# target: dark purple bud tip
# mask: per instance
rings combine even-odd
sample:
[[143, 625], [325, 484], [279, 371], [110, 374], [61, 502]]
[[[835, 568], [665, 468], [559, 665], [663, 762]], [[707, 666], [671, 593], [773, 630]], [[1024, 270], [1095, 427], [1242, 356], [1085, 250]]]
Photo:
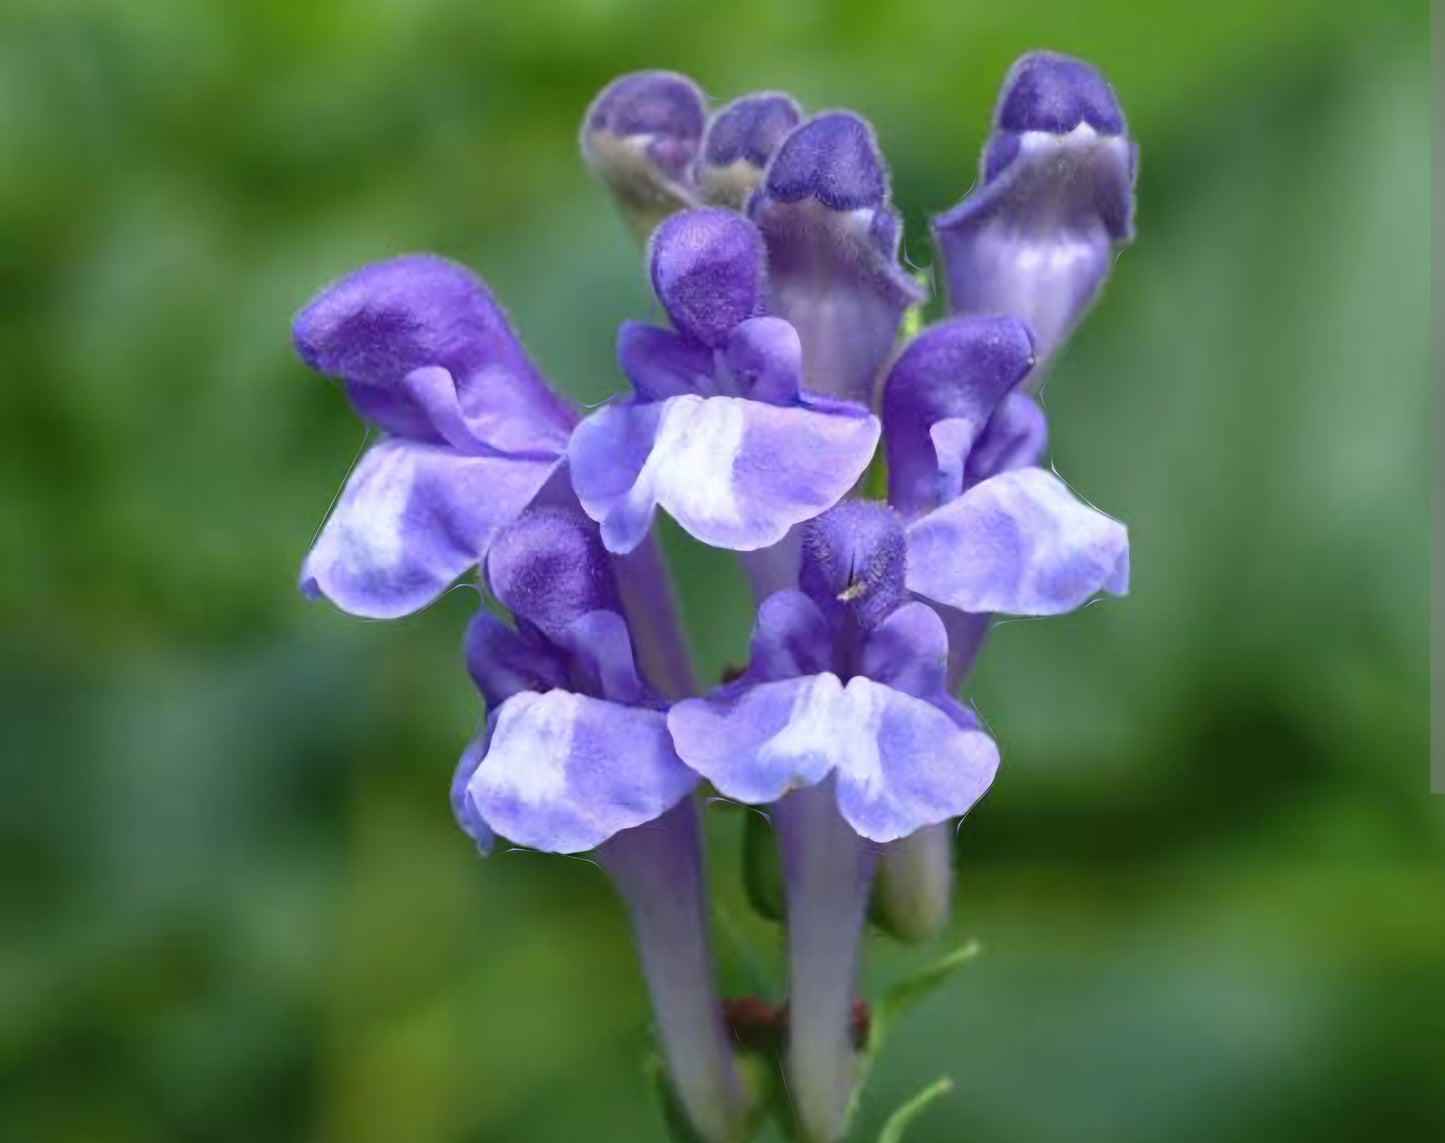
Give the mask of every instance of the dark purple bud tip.
[[757, 311], [763, 291], [764, 251], [762, 237], [755, 226], [740, 215], [724, 209], [697, 209], [672, 214], [655, 230], [652, 241], [651, 273], [654, 290], [678, 330], [715, 349], [725, 344], [732, 329]]
[[1035, 52], [1022, 57], [1014, 64], [1004, 82], [997, 113], [997, 125], [1002, 130], [1014, 132], [1042, 131], [1057, 134], [1068, 134], [1084, 122], [1102, 135], [1122, 135], [1125, 129], [1124, 117], [1111, 87], [1096, 68], [1081, 60], [1050, 52]]
[[830, 617], [851, 613], [865, 630], [875, 628], [905, 601], [906, 543], [902, 517], [885, 505], [877, 502], [845, 501], [819, 516], [803, 528], [799, 586]]
[[620, 610], [610, 564], [596, 524], [577, 512], [553, 508], [537, 508], [529, 511], [496, 535], [487, 557], [487, 575], [492, 592], [505, 607], [551, 636], [566, 630], [577, 618], [598, 610]]
[[590, 158], [595, 158], [595, 143], [598, 136], [607, 135], [622, 139], [646, 138], [652, 160], [671, 177], [680, 178], [695, 155], [703, 132], [706, 116], [702, 94], [690, 78], [677, 73], [664, 71], [645, 71], [625, 75], [613, 81], [597, 96], [587, 114], [584, 143]]
[[833, 210], [844, 211], [880, 205], [887, 193], [887, 178], [871, 126], [864, 120], [851, 112], [828, 112], [811, 120], [788, 135], [772, 162], [767, 175], [767, 194], [775, 200], [789, 204], [811, 197]]
[[783, 140], [802, 120], [802, 112], [793, 97], [782, 93], [765, 93], [741, 97], [714, 115], [706, 130], [703, 146], [704, 163], [723, 168], [741, 160], [757, 168], [764, 167]]

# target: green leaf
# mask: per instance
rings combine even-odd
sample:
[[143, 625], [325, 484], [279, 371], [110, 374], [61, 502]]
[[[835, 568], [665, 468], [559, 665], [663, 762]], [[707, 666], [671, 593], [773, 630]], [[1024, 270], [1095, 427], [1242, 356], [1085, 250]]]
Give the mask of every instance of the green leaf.
[[979, 954], [982, 946], [975, 940], [971, 940], [937, 960], [925, 965], [900, 979], [887, 989], [874, 1006], [872, 1030], [868, 1047], [870, 1056], [897, 1020], [918, 1003], [946, 983], [956, 970]]
[[951, 1092], [954, 1083], [948, 1076], [942, 1076], [898, 1108], [887, 1120], [878, 1138], [878, 1143], [902, 1143], [905, 1131], [920, 1114], [936, 1101]]
[[[871, 1067], [896, 1022], [914, 1006], [941, 987], [961, 966], [979, 954], [981, 946], [977, 940], [971, 940], [958, 948], [902, 977], [885, 991], [874, 1006], [868, 1042], [858, 1057], [855, 1070], [855, 1083], [847, 1115], [850, 1122], [855, 1113]], [[906, 1107], [895, 1113], [895, 1118], [904, 1111]]]
[[743, 878], [749, 902], [758, 914], [771, 921], [781, 921], [784, 915], [784, 887], [776, 840], [768, 820], [759, 813], [747, 810], [743, 841]]

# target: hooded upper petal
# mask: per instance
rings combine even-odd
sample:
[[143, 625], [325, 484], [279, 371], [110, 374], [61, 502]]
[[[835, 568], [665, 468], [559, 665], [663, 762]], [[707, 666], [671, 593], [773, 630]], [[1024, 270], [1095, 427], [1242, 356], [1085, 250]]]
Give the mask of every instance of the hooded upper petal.
[[1132, 239], [1136, 151], [1111, 88], [1092, 65], [1061, 55], [1041, 51], [1020, 58], [1006, 78], [996, 113], [994, 134], [984, 152], [981, 187], [935, 221], [936, 236], [946, 275], [950, 309], [963, 313], [1014, 313], [1023, 319], [1034, 332], [1040, 361], [1052, 356], [1089, 306], [1112, 265], [1115, 247]]
[[[888, 456], [889, 502], [906, 516], [929, 509], [948, 498], [949, 469], [961, 474], [965, 460], [1005, 397], [1034, 364], [1033, 339], [1027, 327], [1015, 317], [1003, 315], [969, 315], [944, 320], [926, 328], [908, 344], [889, 371], [883, 390], [884, 441]], [[959, 490], [955, 479], [952, 495]]]
[[544, 693], [524, 692], [509, 699], [498, 713], [486, 754], [465, 789], [479, 816], [491, 830], [518, 844], [552, 852], [569, 853], [591, 850], [618, 832], [652, 821], [693, 791], [698, 779], [674, 754], [664, 714], [559, 690]]
[[301, 585], [306, 594], [324, 596], [348, 613], [374, 618], [391, 618], [411, 613], [436, 599], [454, 580], [480, 560], [497, 531], [520, 515], [555, 470], [558, 460], [462, 455], [448, 448], [392, 438], [371, 447], [358, 462], [303, 566]]
[[496, 451], [561, 451], [574, 420], [569, 408], [544, 384], [482, 280], [462, 265], [431, 255], [407, 255], [360, 268], [330, 284], [298, 313], [292, 327], [297, 352], [312, 369], [341, 380], [358, 414], [392, 434], [437, 444], [455, 435], [455, 425], [438, 424], [438, 417], [461, 417], [465, 433]]
[[742, 398], [687, 395], [652, 404], [623, 403], [601, 409], [579, 425], [568, 448], [573, 485], [586, 512], [601, 523], [603, 540], [611, 551], [626, 552], [642, 541], [659, 504], [692, 536], [713, 546], [747, 551], [775, 544], [795, 525], [830, 507], [850, 489], [869, 463], [879, 434], [878, 420], [858, 407], [824, 412], [801, 405], [783, 407]]
[[1074, 610], [1100, 591], [1123, 595], [1128, 587], [1128, 540], [1126, 526], [1078, 500], [1061, 480], [1044, 469], [1022, 468], [991, 477], [908, 527], [908, 588], [922, 596], [967, 612], [996, 612], [1024, 615], [1050, 615]]
[[850, 112], [828, 112], [807, 121], [786, 137], [767, 169], [765, 181], [750, 201], [747, 212], [760, 228], [767, 244], [771, 309], [794, 325], [802, 341], [806, 389], [871, 405], [875, 377], [891, 351], [905, 309], [923, 299], [924, 292], [897, 263], [901, 229], [888, 199], [888, 178], [870, 125]]

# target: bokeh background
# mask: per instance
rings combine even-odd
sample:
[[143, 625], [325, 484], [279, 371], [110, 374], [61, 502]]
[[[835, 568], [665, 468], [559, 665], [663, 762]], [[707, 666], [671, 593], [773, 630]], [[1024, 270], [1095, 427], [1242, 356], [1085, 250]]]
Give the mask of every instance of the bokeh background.
[[[300, 599], [297, 565], [363, 438], [339, 394], [291, 356], [288, 317], [324, 281], [362, 262], [413, 249], [440, 250], [481, 270], [558, 386], [588, 401], [613, 391], [612, 329], [651, 310], [637, 251], [575, 154], [575, 130], [589, 98], [613, 74], [648, 65], [687, 70], [717, 98], [783, 86], [815, 108], [849, 105], [873, 119], [891, 161], [913, 261], [930, 261], [925, 220], [969, 189], [997, 83], [1018, 52], [1045, 45], [1094, 58], [1115, 82], [1143, 148], [1138, 239], [1048, 383], [1055, 465], [1078, 489], [1132, 527], [1135, 592], [1058, 621], [1009, 623], [996, 633], [970, 691], [1006, 751], [1000, 782], [960, 833], [956, 941], [978, 937], [985, 952], [896, 1032], [864, 1105], [859, 1140], [917, 1087], [946, 1072], [958, 1087], [912, 1129], [916, 1143], [1270, 1142], [1445, 1139], [1445, 814], [1427, 779], [1428, 67], [1425, 5], [1233, 0], [1204, 4], [603, 0], [5, 0], [0, 31], [0, 726], [4, 771], [0, 811], [0, 1138], [17, 1143], [537, 1143], [662, 1140], [641, 1072], [648, 1018], [622, 915], [597, 868], [581, 861], [512, 852], [481, 863], [450, 821], [446, 785], [480, 709], [459, 666], [458, 635], [476, 597], [462, 590], [406, 622], [369, 624]], [[728, 558], [690, 550], [669, 532], [699, 658], [712, 674], [741, 655], [751, 615]], [[733, 918], [755, 950], [724, 948], [730, 989], [777, 961], [766, 928]], [[715, 878], [736, 899], [736, 810], [713, 811]], [[921, 957], [873, 942], [869, 978], [882, 983]]]

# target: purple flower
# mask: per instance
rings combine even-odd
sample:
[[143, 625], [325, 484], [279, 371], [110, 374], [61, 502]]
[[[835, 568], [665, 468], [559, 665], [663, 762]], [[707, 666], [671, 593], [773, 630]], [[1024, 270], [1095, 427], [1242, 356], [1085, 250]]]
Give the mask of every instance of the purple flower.
[[534, 507], [498, 535], [487, 558], [487, 578], [492, 592], [515, 616], [515, 628], [485, 611], [476, 616], [467, 635], [467, 663], [489, 706], [486, 726], [464, 753], [453, 782], [452, 803], [458, 822], [486, 853], [497, 833], [518, 844], [559, 853], [592, 851], [627, 903], [649, 987], [670, 1082], [693, 1127], [707, 1143], [733, 1143], [748, 1115], [747, 1097], [734, 1061], [713, 980], [700, 832], [690, 794], [698, 782], [673, 751], [662, 704], [636, 673], [628, 625], [621, 615], [614, 569], [593, 523], [574, 510]]
[[691, 172], [705, 126], [706, 113], [702, 94], [691, 79], [670, 71], [643, 71], [622, 76], [608, 85], [595, 99], [584, 118], [580, 145], [590, 167], [611, 189], [619, 207], [640, 238], [644, 238], [671, 211], [696, 204]]
[[[962, 682], [981, 646], [994, 612], [1040, 615], [1072, 610], [1101, 590], [1123, 594], [1128, 580], [1128, 539], [1124, 526], [1077, 500], [1053, 473], [1037, 466], [1047, 444], [1047, 425], [1035, 399], [1017, 388], [1035, 365], [1035, 347], [1028, 329], [1017, 318], [966, 316], [949, 319], [925, 330], [902, 353], [885, 380], [883, 406], [890, 503], [908, 518], [908, 591], [933, 602], [947, 630], [949, 663], [945, 683], [951, 692]], [[894, 935], [914, 940], [934, 935], [948, 919], [952, 881], [952, 833], [946, 825], [928, 826], [886, 848], [879, 865], [877, 898], [881, 913]]]
[[954, 313], [1013, 313], [1033, 329], [1039, 361], [1050, 359], [1081, 318], [1110, 270], [1116, 248], [1132, 239], [1137, 150], [1128, 137], [1123, 114], [1109, 85], [1092, 65], [1049, 51], [1022, 56], [1006, 77], [996, 111], [994, 131], [981, 159], [981, 187], [935, 221], [935, 232], [946, 275], [950, 308]]
[[968, 811], [988, 788], [998, 767], [998, 750], [967, 709], [948, 696], [944, 684], [947, 649], [943, 623], [928, 605], [906, 600], [906, 538], [901, 517], [883, 505], [848, 501], [803, 528], [800, 589], [775, 593], [760, 608], [747, 674], [708, 697], [675, 704], [667, 719], [678, 754], [724, 794], [745, 802], [771, 803], [785, 879], [790, 971], [789, 1092], [807, 1139], [832, 1140], [842, 1133], [854, 1077], [849, 1017], [856, 982], [858, 949], [877, 846]]
[[870, 462], [879, 435], [879, 421], [860, 405], [818, 397], [802, 388], [802, 348], [791, 324], [762, 314], [766, 296], [762, 238], [751, 222], [725, 209], [704, 209], [674, 214], [657, 229], [652, 242], [651, 273], [654, 290], [672, 321], [674, 331], [628, 322], [618, 332], [617, 361], [634, 386], [635, 395], [593, 413], [574, 431], [568, 451], [573, 486], [586, 512], [600, 522], [607, 549], [627, 553], [645, 538], [659, 505], [692, 535], [710, 545], [746, 551], [773, 545], [792, 527], [831, 506], [851, 488]]
[[692, 791], [697, 779], [677, 758], [667, 732], [664, 706], [637, 675], [628, 625], [619, 611], [612, 568], [590, 522], [575, 512], [545, 508], [531, 510], [497, 536], [486, 565], [490, 590], [517, 618], [515, 629], [484, 610], [475, 617], [467, 635], [467, 665], [488, 703], [487, 725], [458, 768], [453, 803], [464, 826], [483, 844], [488, 834], [471, 827], [477, 822], [521, 845], [567, 854], [593, 849], [619, 832], [654, 820]]
[[762, 185], [749, 202], [748, 215], [757, 223], [767, 243], [772, 310], [795, 326], [803, 343], [805, 383], [816, 392], [872, 405], [876, 376], [892, 349], [905, 310], [925, 298], [924, 290], [897, 264], [902, 225], [889, 200], [888, 176], [869, 123], [850, 112], [836, 111], [818, 115], [787, 135], [768, 166]]
[[315, 370], [340, 379], [355, 411], [385, 434], [357, 463], [303, 567], [301, 587], [309, 596], [324, 596], [352, 614], [381, 618], [404, 615], [427, 605], [483, 556], [496, 531], [518, 516], [540, 491], [560, 462], [575, 417], [542, 381], [481, 280], [461, 266], [431, 255], [411, 255], [365, 267], [329, 285], [296, 316], [292, 335], [301, 358]]
[[708, 697], [675, 704], [667, 719], [680, 757], [728, 796], [750, 803], [774, 802], [791, 790], [834, 778], [839, 811], [856, 833], [877, 843], [895, 840], [927, 824], [964, 814], [988, 787], [998, 762], [997, 749], [968, 711], [948, 695], [943, 681], [948, 647], [942, 622], [930, 607], [907, 599], [905, 533], [902, 518], [883, 505], [848, 501], [804, 528], [801, 590], [778, 592], [762, 604], [753, 634], [749, 672]]
[[1031, 398], [1013, 389], [1034, 365], [1034, 347], [1027, 328], [1014, 317], [957, 317], [928, 328], [911, 343], [890, 370], [884, 393], [885, 445], [889, 462], [889, 501], [907, 516], [907, 589], [914, 594], [962, 612], [1049, 615], [1074, 610], [1101, 590], [1123, 595], [1128, 585], [1128, 541], [1125, 526], [1078, 500], [1053, 472], [1035, 466], [1046, 438], [1042, 416]]

